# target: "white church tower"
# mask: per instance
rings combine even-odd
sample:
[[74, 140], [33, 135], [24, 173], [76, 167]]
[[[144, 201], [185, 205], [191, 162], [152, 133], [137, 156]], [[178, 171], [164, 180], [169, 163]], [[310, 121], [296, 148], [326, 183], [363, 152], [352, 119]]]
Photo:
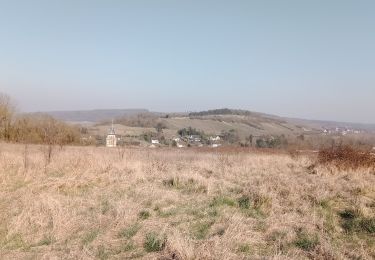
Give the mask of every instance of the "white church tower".
[[112, 121], [112, 126], [106, 138], [106, 147], [116, 147], [117, 145], [117, 140], [116, 135], [113, 124], [113, 119]]

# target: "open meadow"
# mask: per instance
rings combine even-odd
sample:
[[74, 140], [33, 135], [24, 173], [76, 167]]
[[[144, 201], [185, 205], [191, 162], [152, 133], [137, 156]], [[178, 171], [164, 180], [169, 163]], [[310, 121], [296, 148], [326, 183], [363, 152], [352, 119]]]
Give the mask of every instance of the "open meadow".
[[340, 170], [328, 166], [316, 164], [314, 155], [291, 155], [287, 153], [255, 150], [174, 149], [170, 148], [150, 149], [141, 148], [67, 147], [53, 147], [51, 161], [45, 146], [0, 144], [0, 259], [335, 259], [373, 259], [375, 255], [375, 177], [374, 169]]

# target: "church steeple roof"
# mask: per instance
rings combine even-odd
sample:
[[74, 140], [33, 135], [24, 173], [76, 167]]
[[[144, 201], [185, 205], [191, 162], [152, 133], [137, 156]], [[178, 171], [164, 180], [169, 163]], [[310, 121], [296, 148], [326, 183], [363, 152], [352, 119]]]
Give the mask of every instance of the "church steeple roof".
[[115, 131], [113, 122], [113, 118], [112, 120], [112, 125], [108, 134], [111, 135], [115, 135]]

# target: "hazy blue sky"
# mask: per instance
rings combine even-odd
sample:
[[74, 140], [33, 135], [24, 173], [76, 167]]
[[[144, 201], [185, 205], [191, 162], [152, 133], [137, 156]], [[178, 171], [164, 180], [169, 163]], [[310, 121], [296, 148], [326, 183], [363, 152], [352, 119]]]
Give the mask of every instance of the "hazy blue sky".
[[0, 0], [0, 90], [13, 96], [23, 111], [68, 110], [102, 108], [146, 108], [157, 111], [195, 111], [205, 109], [226, 107], [239, 108], [294, 117], [375, 123], [375, 0], [353, 0], [237, 1], [204, 1], [152, 0], [148, 1], [82, 0], [24, 0]]

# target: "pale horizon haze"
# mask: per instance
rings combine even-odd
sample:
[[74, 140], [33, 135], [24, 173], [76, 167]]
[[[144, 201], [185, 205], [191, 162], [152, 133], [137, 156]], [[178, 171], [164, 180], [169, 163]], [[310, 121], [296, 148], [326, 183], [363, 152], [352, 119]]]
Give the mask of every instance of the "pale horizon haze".
[[15, 99], [20, 110], [28, 112], [42, 111], [140, 108], [163, 112], [186, 112], [228, 107], [298, 118], [375, 124], [375, 1], [364, 0], [268, 1], [219, 1], [178, 1], [168, 0], [152, 1], [44, 0], [23, 1], [19, 0], [0, 0], [0, 91], [8, 94]]

